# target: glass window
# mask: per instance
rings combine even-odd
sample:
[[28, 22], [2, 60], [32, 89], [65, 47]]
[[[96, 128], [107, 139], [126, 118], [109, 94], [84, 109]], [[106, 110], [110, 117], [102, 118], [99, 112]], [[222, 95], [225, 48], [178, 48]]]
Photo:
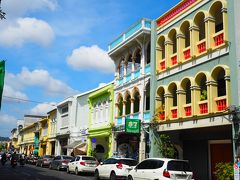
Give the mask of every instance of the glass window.
[[63, 159], [67, 159], [71, 160], [72, 158], [72, 156], [63, 156]]
[[125, 159], [121, 159], [116, 162], [119, 163], [131, 166], [136, 166], [137, 165], [137, 161], [135, 160]]
[[137, 165], [137, 169], [149, 169], [150, 163], [150, 161], [148, 160], [144, 160], [146, 161], [142, 161], [141, 163]]
[[83, 155], [82, 160], [91, 160], [95, 161], [96, 159], [94, 157], [84, 156]]
[[172, 160], [173, 161], [169, 161], [167, 166], [167, 170], [180, 171], [191, 171], [191, 169], [188, 162], [184, 161], [180, 161]]
[[76, 157], [76, 160], [74, 161], [79, 161], [80, 159], [80, 157]]

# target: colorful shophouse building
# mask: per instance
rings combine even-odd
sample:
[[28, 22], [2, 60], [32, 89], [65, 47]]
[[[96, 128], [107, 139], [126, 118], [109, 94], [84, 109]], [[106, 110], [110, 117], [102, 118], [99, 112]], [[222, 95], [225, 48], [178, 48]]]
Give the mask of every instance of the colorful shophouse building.
[[151, 20], [146, 19], [142, 19], [132, 26], [111, 43], [109, 45], [108, 53], [115, 64], [114, 98], [115, 105], [114, 110], [114, 116], [115, 128], [113, 132], [113, 151], [117, 153], [120, 156], [134, 157], [140, 160], [145, 159], [146, 153], [146, 141], [147, 137], [144, 128], [140, 128], [140, 132], [136, 133], [129, 133], [125, 132], [125, 121], [132, 119], [137, 120], [137, 125], [138, 127], [145, 122], [149, 122], [150, 118], [149, 106], [150, 104], [149, 92], [150, 86], [149, 82], [150, 78], [150, 52], [151, 42], [150, 44], [151, 36]]
[[114, 99], [113, 86], [113, 82], [110, 83], [102, 87], [96, 91], [90, 94], [89, 93], [88, 99], [90, 111], [88, 129], [88, 155], [92, 155], [94, 156], [99, 160], [103, 160], [108, 158], [112, 156], [113, 152], [112, 151], [112, 143], [113, 139], [112, 134], [112, 129], [114, 126], [113, 115]]
[[[228, 23], [228, 5], [233, 1], [217, 0], [184, 0], [156, 20], [155, 27], [156, 31], [153, 35], [155, 40], [155, 54], [152, 54], [154, 70], [152, 70], [152, 86], [155, 90], [152, 96], [153, 107], [152, 116], [155, 116], [158, 123], [157, 130], [159, 134], [165, 134], [169, 135], [177, 151], [177, 158], [188, 159], [198, 179], [215, 179], [214, 173], [216, 162], [231, 162], [233, 158], [232, 149], [232, 128], [227, 109], [231, 103], [232, 99], [237, 95], [231, 94], [232, 78], [231, 69], [236, 63], [236, 58], [230, 58], [231, 46], [230, 46], [228, 29], [231, 27]], [[151, 156], [158, 156], [157, 148], [152, 148], [151, 151]], [[153, 147], [154, 143], [150, 144]]]

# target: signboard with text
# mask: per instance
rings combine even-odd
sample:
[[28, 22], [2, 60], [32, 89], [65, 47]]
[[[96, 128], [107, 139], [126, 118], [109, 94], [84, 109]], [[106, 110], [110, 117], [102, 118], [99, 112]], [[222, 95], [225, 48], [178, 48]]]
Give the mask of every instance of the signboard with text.
[[141, 121], [138, 119], [126, 119], [125, 122], [125, 132], [128, 133], [140, 133], [141, 125]]

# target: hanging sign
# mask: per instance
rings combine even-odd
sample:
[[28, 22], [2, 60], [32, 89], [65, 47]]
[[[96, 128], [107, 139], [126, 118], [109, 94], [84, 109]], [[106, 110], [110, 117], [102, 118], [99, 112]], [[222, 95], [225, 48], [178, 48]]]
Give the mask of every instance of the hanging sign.
[[128, 133], [140, 133], [141, 125], [141, 121], [138, 119], [125, 119], [125, 132]]

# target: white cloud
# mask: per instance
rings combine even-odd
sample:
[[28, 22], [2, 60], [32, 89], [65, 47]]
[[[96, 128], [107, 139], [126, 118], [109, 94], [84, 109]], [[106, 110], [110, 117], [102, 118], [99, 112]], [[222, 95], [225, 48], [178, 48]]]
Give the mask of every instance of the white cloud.
[[106, 51], [103, 50], [96, 45], [94, 45], [90, 47], [82, 46], [80, 48], [76, 49], [73, 50], [71, 55], [68, 57], [67, 58], [67, 63], [73, 68], [79, 70], [88, 69], [92, 69], [100, 71], [106, 73], [110, 73], [114, 72], [114, 64], [108, 55]]
[[[4, 86], [3, 95], [4, 96], [6, 96], [6, 99], [7, 97], [16, 98], [23, 99], [27, 100], [28, 98], [26, 94], [22, 92], [17, 90], [10, 86], [6, 83]], [[9, 100], [10, 100], [12, 99], [7, 99]]]
[[0, 124], [3, 125], [7, 124], [8, 126], [11, 125], [16, 125], [17, 119], [14, 117], [7, 114], [0, 114]]
[[50, 75], [48, 71], [41, 69], [36, 69], [32, 71], [31, 71], [26, 68], [22, 68], [22, 71], [18, 74], [14, 74], [6, 73], [6, 83], [14, 89], [19, 89], [21, 90], [27, 87], [39, 87], [45, 90], [45, 94], [53, 96], [58, 96], [65, 97], [79, 93], [79, 92], [73, 89], [65, 83], [59, 80], [54, 78]]
[[53, 105], [57, 103], [51, 102], [53, 103], [43, 103], [39, 104], [31, 109], [30, 112], [30, 114], [41, 115], [46, 115], [49, 111], [53, 109]]
[[34, 0], [34, 2], [31, 0], [3, 0], [2, 3], [2, 8], [7, 15], [7, 19], [14, 17], [18, 17], [21, 16], [30, 11], [35, 11], [43, 9], [48, 9], [52, 11], [55, 10], [58, 5], [56, 0]]
[[13, 46], [21, 46], [25, 43], [35, 43], [43, 46], [47, 46], [53, 41], [54, 37], [54, 33], [51, 27], [47, 22], [33, 18], [19, 18], [15, 21], [17, 22], [8, 23], [6, 22], [1, 25], [0, 36], [0, 42], [2, 45]]

